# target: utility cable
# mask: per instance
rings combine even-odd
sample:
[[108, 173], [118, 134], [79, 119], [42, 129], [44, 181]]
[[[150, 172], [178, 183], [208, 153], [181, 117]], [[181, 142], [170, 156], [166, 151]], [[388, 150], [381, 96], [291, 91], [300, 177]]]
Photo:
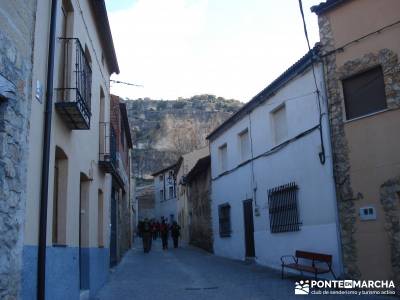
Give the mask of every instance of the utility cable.
[[144, 87], [143, 85], [131, 83], [121, 81], [115, 80], [110, 80], [110, 82], [114, 83], [127, 85], [131, 86], [140, 87]]
[[319, 153], [319, 157], [321, 164], [325, 164], [326, 158], [322, 129], [322, 118], [324, 114], [322, 113], [320, 96], [320, 92], [318, 86], [316, 77], [315, 72], [314, 61], [315, 63], [314, 54], [314, 53], [311, 48], [306, 24], [304, 14], [302, 2], [302, 0], [299, 0], [299, 6], [303, 24], [305, 36], [307, 42], [308, 48], [311, 53], [311, 62], [312, 70], [315, 86], [315, 91], [317, 98], [319, 114], [319, 128], [320, 136], [321, 150]]

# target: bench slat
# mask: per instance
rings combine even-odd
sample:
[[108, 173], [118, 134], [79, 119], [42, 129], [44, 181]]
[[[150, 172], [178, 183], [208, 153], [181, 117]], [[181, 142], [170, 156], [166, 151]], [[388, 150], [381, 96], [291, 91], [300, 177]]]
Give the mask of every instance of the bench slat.
[[286, 264], [284, 265], [285, 267], [294, 269], [307, 272], [321, 274], [325, 273], [329, 273], [331, 271], [328, 269], [304, 265], [292, 263], [290, 264]]
[[332, 261], [332, 255], [311, 252], [296, 250], [296, 252], [295, 256], [298, 258], [302, 258], [311, 260], [324, 262], [331, 263]]

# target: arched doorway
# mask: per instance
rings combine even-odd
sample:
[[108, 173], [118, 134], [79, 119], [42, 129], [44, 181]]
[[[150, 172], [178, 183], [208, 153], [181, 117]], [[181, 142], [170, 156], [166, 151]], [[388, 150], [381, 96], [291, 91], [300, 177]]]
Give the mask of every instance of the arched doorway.
[[80, 282], [80, 291], [89, 290], [89, 276], [90, 272], [89, 257], [89, 250], [88, 252], [89, 244], [89, 210], [90, 188], [90, 180], [86, 174], [80, 172], [80, 198], [79, 209], [80, 207], [79, 216], [79, 260]]
[[52, 241], [53, 245], [61, 245], [66, 246], [67, 243], [66, 238], [66, 226], [68, 195], [68, 158], [64, 151], [60, 147], [56, 146], [55, 153], [54, 177], [53, 196], [53, 208], [52, 237]]

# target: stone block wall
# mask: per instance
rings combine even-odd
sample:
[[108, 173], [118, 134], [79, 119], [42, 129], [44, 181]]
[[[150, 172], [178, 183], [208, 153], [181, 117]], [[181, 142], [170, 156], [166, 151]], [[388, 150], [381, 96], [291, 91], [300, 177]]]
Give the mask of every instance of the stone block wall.
[[36, 6], [36, 0], [28, 1], [17, 0], [13, 1], [0, 1], [0, 77], [14, 88], [13, 98], [0, 97], [0, 299], [17, 299], [20, 293], [24, 219], [26, 199], [26, 181], [28, 146], [29, 141], [27, 139], [29, 127], [30, 106], [32, 95], [32, 62], [33, 42]]
[[213, 252], [213, 239], [211, 215], [211, 168], [210, 166], [197, 175], [196, 178], [191, 181], [189, 185], [189, 202], [192, 209], [192, 219], [190, 227], [190, 243], [195, 246], [210, 252]]

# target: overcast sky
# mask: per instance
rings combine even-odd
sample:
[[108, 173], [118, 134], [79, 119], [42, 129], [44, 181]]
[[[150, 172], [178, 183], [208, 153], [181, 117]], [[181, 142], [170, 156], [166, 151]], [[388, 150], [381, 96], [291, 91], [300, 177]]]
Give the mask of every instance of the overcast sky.
[[[211, 94], [228, 98], [233, 98], [244, 102], [248, 101], [308, 51], [305, 39], [297, 0], [106, 0], [112, 32], [120, 69], [120, 76], [113, 75], [112, 79], [145, 85], [142, 87], [131, 87], [112, 83], [112, 92], [124, 98], [136, 99], [142, 97], [171, 100], [181, 97], [190, 97], [197, 94]], [[302, 0], [312, 47], [319, 40], [317, 20], [316, 16], [310, 12], [310, 7], [322, 1], [319, 0]]]

